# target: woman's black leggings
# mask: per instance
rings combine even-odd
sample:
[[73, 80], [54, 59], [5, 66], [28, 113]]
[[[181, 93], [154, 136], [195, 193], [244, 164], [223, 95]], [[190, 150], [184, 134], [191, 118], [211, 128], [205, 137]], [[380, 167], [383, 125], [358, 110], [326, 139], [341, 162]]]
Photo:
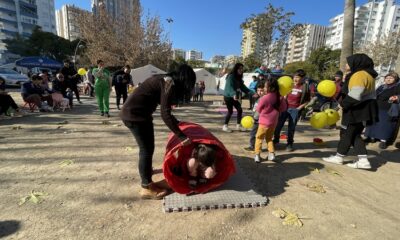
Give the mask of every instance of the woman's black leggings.
[[361, 137], [361, 135], [364, 129], [364, 127], [363, 123], [354, 123], [356, 124], [351, 124], [345, 129], [342, 128], [340, 131], [340, 138], [337, 150], [338, 153], [342, 155], [347, 155], [348, 151], [350, 150], [351, 146], [353, 146], [355, 155], [367, 155], [367, 151], [366, 148], [365, 143]]
[[225, 101], [228, 112], [225, 118], [225, 124], [228, 124], [233, 113], [233, 108], [234, 106], [237, 111], [237, 124], [241, 124], [240, 123], [242, 116], [242, 111], [241, 104], [240, 102], [235, 100], [231, 97], [225, 97], [224, 95], [224, 101]]
[[138, 122], [124, 121], [124, 123], [132, 133], [139, 147], [139, 162], [138, 166], [141, 179], [141, 187], [147, 188], [152, 181], [152, 159], [155, 147], [154, 138], [154, 127], [152, 121], [146, 122]]

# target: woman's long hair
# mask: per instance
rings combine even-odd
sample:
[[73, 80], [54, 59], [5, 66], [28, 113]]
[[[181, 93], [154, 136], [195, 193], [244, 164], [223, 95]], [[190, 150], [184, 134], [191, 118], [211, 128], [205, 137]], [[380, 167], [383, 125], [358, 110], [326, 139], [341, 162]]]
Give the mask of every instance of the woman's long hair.
[[194, 87], [196, 80], [196, 75], [194, 71], [190, 66], [186, 64], [183, 64], [179, 66], [177, 70], [169, 73], [166, 75], [172, 77], [172, 78], [174, 82], [175, 99], [175, 100], [180, 101], [185, 100], [185, 96], [190, 96]]

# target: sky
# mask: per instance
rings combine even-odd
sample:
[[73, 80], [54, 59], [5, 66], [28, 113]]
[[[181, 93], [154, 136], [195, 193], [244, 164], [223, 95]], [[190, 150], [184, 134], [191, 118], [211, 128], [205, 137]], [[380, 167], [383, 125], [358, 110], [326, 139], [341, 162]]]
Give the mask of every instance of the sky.
[[[330, 19], [343, 12], [345, 0], [273, 0], [269, 1], [263, 0], [141, 0], [144, 15], [145, 14], [155, 15], [159, 16], [163, 23], [165, 32], [169, 35], [174, 47], [186, 50], [195, 50], [203, 52], [203, 59], [208, 60], [215, 55], [240, 55], [241, 48], [242, 32], [240, 25], [245, 19], [253, 14], [262, 13], [270, 2], [274, 7], [283, 7], [286, 12], [292, 11], [296, 14], [291, 18], [294, 23], [307, 23], [328, 26]], [[56, 10], [65, 4], [72, 4], [85, 9], [90, 10], [91, 0], [55, 0]], [[356, 0], [357, 6], [367, 3], [368, 0]], [[165, 19], [172, 18], [173, 22], [169, 24]]]

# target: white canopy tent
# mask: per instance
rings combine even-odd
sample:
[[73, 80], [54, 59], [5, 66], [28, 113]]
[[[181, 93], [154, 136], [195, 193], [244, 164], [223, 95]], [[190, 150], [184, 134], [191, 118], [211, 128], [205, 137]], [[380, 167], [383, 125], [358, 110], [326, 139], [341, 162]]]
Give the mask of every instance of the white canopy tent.
[[194, 69], [196, 76], [196, 82], [199, 82], [204, 81], [205, 85], [205, 89], [204, 94], [215, 94], [217, 93], [216, 80], [215, 76], [205, 69], [203, 68], [197, 68], [195, 69]]
[[131, 74], [133, 82], [136, 85], [143, 82], [144, 81], [148, 78], [154, 75], [161, 74], [165, 74], [166, 72], [150, 64], [148, 64], [148, 65], [134, 69], [131, 70]]
[[[249, 73], [243, 73], [243, 77], [244, 83], [245, 86], [249, 87], [250, 83], [254, 80], [252, 80], [252, 76], [256, 76], [257, 74], [253, 72]], [[221, 95], [224, 91], [226, 80], [226, 78], [228, 74], [225, 74], [225, 75], [218, 79], [217, 77], [216, 82], [217, 85], [219, 80], [219, 92]]]

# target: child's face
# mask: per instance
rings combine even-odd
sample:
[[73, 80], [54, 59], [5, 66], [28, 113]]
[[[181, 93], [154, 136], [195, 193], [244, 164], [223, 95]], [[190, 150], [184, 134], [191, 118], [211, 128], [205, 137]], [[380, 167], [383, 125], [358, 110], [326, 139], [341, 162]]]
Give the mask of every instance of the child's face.
[[264, 95], [264, 88], [257, 88], [257, 93], [259, 97], [260, 95], [260, 97]]
[[301, 79], [303, 79], [299, 76], [294, 76], [293, 79], [295, 85], [297, 85], [301, 83]]

